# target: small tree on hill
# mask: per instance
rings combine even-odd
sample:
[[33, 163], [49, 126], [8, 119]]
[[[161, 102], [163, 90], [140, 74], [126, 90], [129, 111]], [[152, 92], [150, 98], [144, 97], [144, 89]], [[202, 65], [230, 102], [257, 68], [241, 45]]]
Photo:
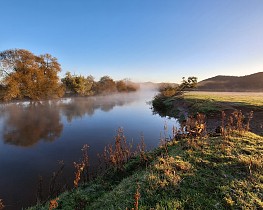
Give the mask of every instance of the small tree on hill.
[[159, 89], [160, 95], [160, 97], [170, 97], [183, 95], [184, 92], [192, 89], [196, 87], [197, 83], [197, 77], [188, 77], [186, 80], [184, 76], [182, 79], [183, 79], [180, 85], [176, 86], [169, 84], [162, 85]]

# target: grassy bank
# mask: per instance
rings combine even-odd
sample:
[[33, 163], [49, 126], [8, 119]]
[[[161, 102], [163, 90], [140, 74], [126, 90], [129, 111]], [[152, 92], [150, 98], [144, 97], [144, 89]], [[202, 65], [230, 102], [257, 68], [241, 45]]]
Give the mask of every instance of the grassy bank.
[[[165, 143], [151, 152], [141, 154], [133, 158], [126, 163], [120, 171], [113, 168], [109, 169], [105, 173], [89, 183], [71, 191], [61, 194], [57, 199], [52, 201], [54, 209], [133, 209], [211, 209], [263, 209], [263, 138], [252, 133], [248, 132], [242, 132], [232, 131], [226, 135], [214, 137], [192, 138], [188, 137], [174, 140]], [[33, 207], [29, 210], [42, 209], [52, 209], [50, 202], [45, 205]]]

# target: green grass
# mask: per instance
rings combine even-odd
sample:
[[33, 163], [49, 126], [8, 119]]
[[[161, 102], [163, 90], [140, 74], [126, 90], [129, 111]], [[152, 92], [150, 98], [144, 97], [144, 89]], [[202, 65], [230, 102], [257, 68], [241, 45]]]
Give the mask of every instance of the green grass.
[[233, 92], [198, 92], [192, 91], [194, 92], [189, 92], [185, 94], [185, 99], [191, 99], [204, 100], [216, 102], [226, 102], [230, 103], [234, 105], [239, 105], [248, 106], [248, 105], [252, 106], [261, 107], [263, 106], [263, 102], [262, 97], [263, 99], [263, 93], [239, 92], [241, 93]]
[[[140, 195], [139, 204], [139, 209], [201, 209], [263, 209], [263, 138], [252, 133], [246, 132], [241, 134], [234, 132], [226, 138], [218, 137], [210, 137], [202, 139], [184, 139], [169, 142], [166, 150], [164, 146], [158, 148], [146, 154], [146, 162], [138, 157], [131, 159], [125, 166], [123, 171], [110, 170], [103, 176], [101, 176], [88, 184], [72, 191], [63, 193], [59, 198], [57, 209], [119, 209], [134, 208], [134, 196], [138, 183]], [[30, 208], [30, 210], [39, 209], [48, 209], [48, 203], [44, 206], [38, 206]]]
[[224, 110], [231, 110], [233, 111], [237, 109], [243, 109], [251, 111], [263, 111], [263, 93], [247, 93], [241, 92], [243, 93], [227, 92], [228, 93], [220, 92], [189, 92], [184, 95], [184, 100], [190, 113], [192, 114], [198, 112], [204, 113], [208, 116], [212, 116], [216, 115], [220, 113]]

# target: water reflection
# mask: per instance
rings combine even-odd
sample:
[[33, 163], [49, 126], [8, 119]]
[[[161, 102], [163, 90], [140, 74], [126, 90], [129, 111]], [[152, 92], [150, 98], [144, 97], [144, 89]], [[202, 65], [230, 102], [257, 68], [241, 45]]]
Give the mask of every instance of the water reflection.
[[9, 144], [26, 147], [31, 146], [38, 142], [39, 140], [48, 141], [53, 141], [59, 137], [63, 129], [63, 125], [60, 119], [59, 110], [55, 103], [53, 103], [46, 101], [48, 102], [36, 103], [30, 103], [26, 105], [22, 103], [23, 104], [11, 104], [5, 107], [5, 118], [3, 130], [3, 139], [4, 143]]
[[61, 111], [62, 109], [62, 114], [66, 117], [68, 122], [73, 122], [71, 121], [77, 118], [80, 118], [87, 114], [88, 116], [92, 116], [94, 113], [96, 108], [93, 105], [94, 98], [89, 98], [85, 100], [84, 98], [71, 98], [73, 99], [69, 99], [68, 103], [63, 103], [60, 105]]
[[1, 110], [0, 117], [3, 121], [3, 134], [2, 138], [4, 143], [18, 146], [27, 147], [34, 145], [40, 140], [47, 141], [53, 141], [60, 137], [63, 130], [63, 122], [61, 122], [61, 116], [66, 116], [67, 122], [71, 122], [77, 118], [81, 118], [87, 115], [91, 117], [95, 112], [96, 110], [100, 110], [104, 112], [108, 112], [116, 106], [122, 106], [135, 100], [135, 97], [131, 97], [131, 95], [121, 94], [123, 95], [115, 95], [109, 96], [84, 98], [78, 97], [65, 99], [54, 101], [47, 101], [27, 103], [25, 102], [2, 105]]
[[95, 110], [101, 110], [105, 112], [109, 112], [110, 111], [116, 106], [122, 106], [126, 104], [128, 104], [134, 101], [136, 97], [130, 97], [133, 95], [123, 94], [115, 94], [117, 95], [105, 96], [94, 97], [84, 98], [80, 97], [72, 98], [67, 102], [69, 103], [62, 103], [60, 107], [64, 116], [66, 116], [68, 122], [71, 122], [73, 119], [80, 118], [86, 115], [91, 116], [95, 113]]

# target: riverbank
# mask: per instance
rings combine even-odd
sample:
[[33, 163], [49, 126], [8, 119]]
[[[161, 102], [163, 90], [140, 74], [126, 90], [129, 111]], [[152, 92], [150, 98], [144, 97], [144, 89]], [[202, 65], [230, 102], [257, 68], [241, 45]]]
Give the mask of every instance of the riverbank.
[[48, 202], [43, 206], [34, 206], [28, 210], [53, 209], [144, 209], [259, 209], [263, 208], [262, 196], [263, 186], [262, 172], [263, 160], [263, 138], [250, 132], [240, 132], [232, 130], [227, 136], [223, 136], [200, 138], [189, 137], [178, 139], [178, 138], [162, 144], [161, 146], [150, 152], [141, 154], [132, 158], [125, 164], [121, 170], [110, 168], [106, 172], [87, 184], [83, 185], [78, 188], [64, 193], [50, 202]]
[[246, 119], [249, 117], [252, 110], [253, 114], [253, 118], [250, 124], [250, 131], [259, 135], [263, 136], [263, 92], [252, 93], [254, 92], [209, 92], [193, 91], [185, 94], [183, 98], [181, 97], [175, 97], [171, 98], [159, 99], [160, 105], [156, 107], [156, 112], [162, 115], [173, 117], [177, 117], [182, 120], [186, 118], [189, 115], [195, 115], [197, 112], [205, 114], [207, 118], [207, 128], [209, 132], [214, 132], [215, 128], [221, 125], [222, 121], [222, 111], [224, 111], [226, 115], [230, 115], [236, 110], [241, 111]]

